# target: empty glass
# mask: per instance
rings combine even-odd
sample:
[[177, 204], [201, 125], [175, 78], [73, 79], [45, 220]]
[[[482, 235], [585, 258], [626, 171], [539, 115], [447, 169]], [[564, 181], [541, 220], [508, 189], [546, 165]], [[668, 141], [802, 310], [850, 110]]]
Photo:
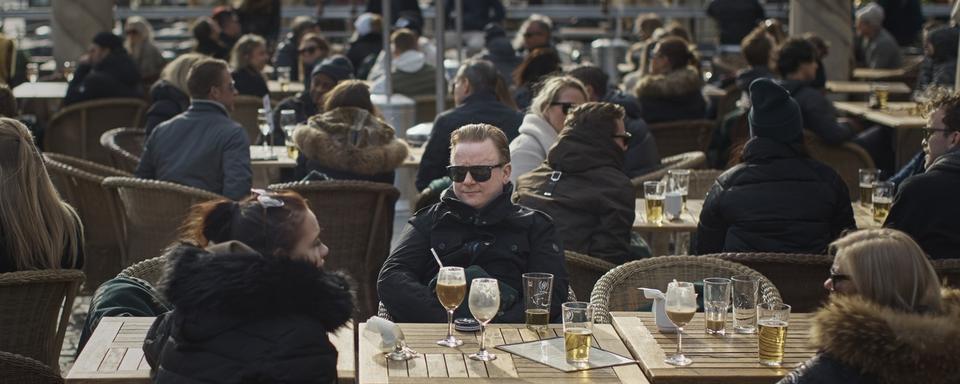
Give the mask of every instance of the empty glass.
[[289, 84], [291, 80], [291, 67], [284, 66], [282, 67], [277, 67], [276, 69], [277, 75], [277, 79], [280, 84], [282, 92], [287, 92]]
[[499, 310], [500, 300], [500, 293], [497, 280], [490, 278], [476, 278], [472, 280], [469, 296], [469, 308], [471, 313], [481, 326], [480, 333], [480, 348], [478, 352], [468, 356], [471, 360], [490, 361], [495, 360], [497, 356], [488, 352], [485, 347], [485, 327], [495, 316]]
[[592, 333], [592, 306], [587, 302], [568, 302], [562, 304], [562, 311], [565, 349], [567, 362], [573, 364], [588, 364], [591, 345]]
[[859, 169], [859, 178], [860, 202], [862, 206], [867, 207], [871, 206], [872, 202], [872, 198], [873, 184], [879, 180], [879, 170], [875, 169], [863, 169]]
[[270, 117], [265, 109], [261, 108], [257, 110], [258, 114], [258, 128], [262, 136], [262, 146], [264, 150], [268, 153], [272, 155], [272, 149], [270, 146], [268, 135], [270, 135], [272, 131], [272, 126], [270, 123]]
[[446, 311], [448, 315], [448, 332], [445, 338], [436, 342], [439, 345], [450, 347], [456, 347], [462, 345], [462, 341], [453, 336], [453, 313], [461, 304], [464, 298], [466, 291], [466, 282], [464, 269], [460, 267], [449, 267], [442, 267], [438, 273], [437, 278], [436, 293], [439, 301]]
[[553, 275], [548, 273], [524, 273], [522, 276], [524, 291], [525, 303], [525, 324], [527, 328], [534, 330], [545, 330], [549, 322], [552, 289]]
[[667, 192], [669, 193], [673, 191], [680, 194], [682, 198], [682, 211], [686, 211], [686, 206], [688, 195], [691, 171], [688, 169], [675, 169], [671, 170], [668, 170], [667, 187]]
[[756, 332], [756, 310], [759, 287], [759, 279], [753, 276], [739, 275], [731, 277], [733, 288], [733, 328], [736, 333], [740, 333], [751, 334]]
[[665, 359], [666, 364], [678, 366], [685, 366], [691, 364], [692, 360], [684, 356], [682, 352], [682, 337], [683, 327], [691, 321], [695, 314], [697, 309], [696, 296], [694, 285], [689, 282], [680, 282], [674, 281], [669, 283], [666, 295], [666, 312], [667, 316], [677, 327], [677, 349], [675, 354]]
[[730, 306], [731, 299], [732, 283], [731, 279], [725, 278], [706, 278], [704, 281], [704, 303], [705, 329], [707, 334], [714, 334], [725, 335], [726, 315]]

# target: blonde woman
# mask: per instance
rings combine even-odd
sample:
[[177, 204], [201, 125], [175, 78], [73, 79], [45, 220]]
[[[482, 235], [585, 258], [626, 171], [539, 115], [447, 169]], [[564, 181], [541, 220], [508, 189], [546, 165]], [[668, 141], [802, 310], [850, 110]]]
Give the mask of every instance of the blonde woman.
[[155, 44], [153, 38], [153, 29], [149, 23], [145, 18], [138, 16], [131, 16], [126, 21], [124, 30], [125, 36], [124, 47], [129, 53], [132, 59], [137, 66], [139, 70], [141, 77], [144, 81], [151, 82], [158, 77], [166, 62], [159, 49]]
[[854, 232], [835, 241], [831, 246], [835, 259], [828, 279], [823, 285], [832, 293], [829, 303], [815, 315], [811, 341], [821, 351], [782, 380], [780, 384], [823, 383], [960, 383], [960, 355], [956, 350], [960, 342], [960, 290], [942, 289], [936, 273], [921, 248], [905, 233], [890, 229], [873, 229]]
[[178, 57], [166, 66], [160, 74], [160, 79], [151, 87], [150, 92], [152, 103], [147, 112], [145, 129], [148, 136], [157, 125], [185, 111], [190, 103], [189, 91], [187, 85], [187, 78], [189, 71], [193, 64], [207, 56], [197, 53], [187, 53]]
[[27, 270], [54, 269], [80, 269], [83, 262], [83, 235], [82, 225], [73, 208], [61, 200], [47, 174], [39, 151], [33, 144], [33, 137], [24, 125], [14, 119], [0, 118], [0, 197], [0, 273]]
[[510, 176], [512, 182], [516, 183], [517, 178], [531, 171], [540, 165], [544, 160], [550, 147], [557, 141], [558, 134], [563, 128], [564, 121], [569, 111], [575, 107], [588, 101], [588, 96], [585, 86], [578, 80], [569, 76], [555, 76], [546, 79], [533, 99], [529, 108], [529, 113], [525, 115], [522, 123], [519, 128], [519, 134], [510, 144], [510, 148], [513, 170]]
[[241, 37], [232, 50], [230, 63], [233, 70], [231, 74], [234, 80], [236, 88], [239, 94], [261, 97], [269, 93], [265, 76], [262, 73], [269, 59], [266, 42], [263, 38], [252, 34], [246, 34]]

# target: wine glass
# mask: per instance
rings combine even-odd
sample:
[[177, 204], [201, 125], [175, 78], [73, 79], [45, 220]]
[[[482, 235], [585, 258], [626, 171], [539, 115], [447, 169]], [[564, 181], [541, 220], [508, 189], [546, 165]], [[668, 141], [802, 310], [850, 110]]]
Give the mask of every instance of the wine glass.
[[258, 127], [263, 139], [262, 144], [263, 150], [272, 155], [272, 149], [269, 142], [268, 136], [272, 131], [272, 126], [269, 120], [269, 116], [266, 110], [261, 108], [262, 109], [258, 109]]
[[497, 280], [490, 278], [477, 278], [472, 280], [469, 297], [469, 308], [471, 313], [477, 321], [481, 324], [480, 341], [480, 348], [478, 352], [468, 356], [470, 359], [482, 361], [491, 361], [496, 359], [496, 355], [487, 352], [485, 348], [485, 326], [492, 320], [499, 310], [500, 300], [500, 293]]
[[695, 290], [693, 284], [689, 282], [680, 282], [674, 281], [669, 283], [666, 295], [666, 312], [668, 317], [677, 327], [677, 349], [676, 354], [665, 359], [665, 363], [677, 366], [685, 366], [691, 364], [692, 360], [684, 356], [682, 352], [682, 338], [683, 326], [690, 322], [695, 315], [697, 307]]
[[279, 123], [285, 135], [285, 144], [287, 151], [288, 157], [295, 159], [298, 157], [298, 150], [295, 144], [294, 144], [292, 136], [296, 128], [296, 115], [294, 110], [290, 109], [282, 109], [280, 113]]
[[446, 338], [436, 342], [439, 345], [450, 347], [456, 347], [462, 345], [462, 341], [453, 336], [453, 314], [457, 307], [459, 307], [464, 298], [466, 290], [466, 282], [464, 268], [450, 266], [448, 267], [442, 267], [439, 272], [437, 278], [436, 293], [441, 304], [445, 309], [448, 315], [448, 332]]

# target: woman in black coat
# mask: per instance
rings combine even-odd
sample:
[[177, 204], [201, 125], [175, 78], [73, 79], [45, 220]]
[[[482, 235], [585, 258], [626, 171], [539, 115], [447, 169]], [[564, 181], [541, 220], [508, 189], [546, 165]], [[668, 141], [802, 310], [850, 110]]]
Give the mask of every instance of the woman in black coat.
[[257, 35], [242, 35], [231, 52], [231, 66], [233, 70], [231, 74], [236, 89], [239, 94], [260, 97], [268, 94], [269, 90], [266, 79], [262, 72], [266, 65], [269, 58], [266, 41]]
[[186, 223], [185, 237], [197, 244], [181, 244], [167, 253], [166, 269], [158, 290], [176, 309], [157, 318], [147, 335], [143, 349], [156, 383], [212, 382], [219, 383], [331, 383], [337, 381], [336, 366], [338, 353], [327, 334], [346, 324], [353, 310], [352, 295], [345, 277], [322, 270], [327, 248], [319, 239], [320, 227], [303, 198], [292, 192], [274, 194], [257, 194], [239, 202], [223, 200], [199, 205]]

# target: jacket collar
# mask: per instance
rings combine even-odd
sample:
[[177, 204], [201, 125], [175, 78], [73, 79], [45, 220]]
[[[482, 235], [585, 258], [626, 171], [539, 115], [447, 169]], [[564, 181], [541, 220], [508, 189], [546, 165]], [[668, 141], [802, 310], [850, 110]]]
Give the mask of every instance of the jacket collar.
[[955, 148], [945, 153], [935, 160], [933, 164], [930, 166], [929, 170], [933, 170], [960, 173], [960, 148]]
[[443, 191], [441, 195], [441, 204], [449, 210], [444, 215], [449, 215], [461, 222], [480, 226], [497, 224], [505, 219], [511, 214], [517, 211], [517, 206], [510, 201], [513, 189], [513, 184], [509, 182], [503, 186], [501, 194], [492, 200], [485, 206], [478, 210], [459, 200], [455, 194], [452, 186]]
[[225, 116], [229, 116], [229, 113], [224, 105], [216, 101], [208, 99], [191, 99], [191, 103], [188, 111], [197, 112], [219, 112]]
[[490, 102], [499, 102], [496, 96], [493, 92], [487, 91], [477, 91], [479, 92], [474, 92], [467, 96], [463, 101], [462, 105], [468, 105], [473, 103]]

